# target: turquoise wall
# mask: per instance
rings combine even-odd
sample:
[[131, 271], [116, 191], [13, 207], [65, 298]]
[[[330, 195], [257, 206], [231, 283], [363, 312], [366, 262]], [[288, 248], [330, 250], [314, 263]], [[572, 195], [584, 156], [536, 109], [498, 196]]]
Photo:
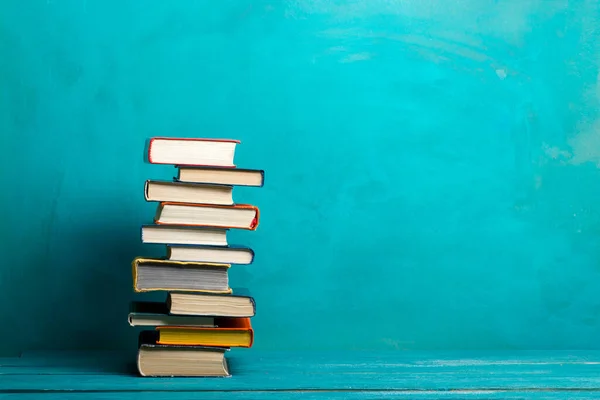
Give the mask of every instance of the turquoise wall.
[[232, 285], [249, 287], [257, 298], [256, 348], [420, 349], [513, 348], [600, 348], [600, 30], [600, 5], [592, 1], [571, 2], [539, 0], [415, 0], [309, 1], [7, 0], [0, 2], [0, 207], [3, 211], [0, 280], [3, 328], [0, 337], [0, 354], [32, 349], [135, 348], [137, 331], [125, 323], [129, 300], [144, 297], [131, 293], [130, 259], [138, 255], [162, 255], [162, 248], [140, 244], [139, 225], [150, 222], [156, 206], [143, 200], [144, 179], [171, 179], [173, 167], [143, 164], [144, 141], [151, 136], [228, 137], [242, 139], [236, 160], [241, 167], [266, 169], [266, 187], [235, 189], [236, 201], [260, 205], [263, 215], [258, 232], [234, 232], [233, 241], [256, 249], [255, 265], [232, 268]]

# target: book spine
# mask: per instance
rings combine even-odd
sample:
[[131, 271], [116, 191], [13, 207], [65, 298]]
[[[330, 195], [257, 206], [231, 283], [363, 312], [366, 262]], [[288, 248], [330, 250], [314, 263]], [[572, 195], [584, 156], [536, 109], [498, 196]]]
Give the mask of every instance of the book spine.
[[150, 201], [149, 198], [149, 190], [150, 180], [146, 180], [144, 184], [144, 197], [146, 201]]
[[154, 218], [154, 223], [156, 224], [160, 224], [159, 220], [161, 215], [164, 204], [162, 202], [158, 204]]
[[248, 297], [252, 305], [253, 309], [253, 316], [257, 315], [256, 314], [256, 303], [253, 297]]
[[151, 138], [148, 143], [147, 156], [148, 162], [152, 164], [154, 164], [154, 162], [152, 158], [152, 148], [156, 138]]

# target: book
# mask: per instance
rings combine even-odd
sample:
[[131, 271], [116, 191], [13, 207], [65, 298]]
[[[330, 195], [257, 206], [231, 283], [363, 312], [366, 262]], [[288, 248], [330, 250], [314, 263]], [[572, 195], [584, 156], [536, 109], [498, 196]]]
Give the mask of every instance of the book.
[[229, 287], [228, 272], [229, 264], [186, 262], [158, 259], [136, 257], [132, 263], [133, 286], [135, 292], [162, 291], [193, 291], [223, 293], [232, 293]]
[[236, 228], [250, 230], [256, 230], [259, 223], [260, 212], [257, 207], [250, 205], [238, 204], [231, 206], [226, 206], [199, 204], [162, 202], [158, 205], [154, 223], [159, 224], [164, 224], [194, 226], [216, 227], [225, 228]]
[[177, 138], [155, 137], [150, 140], [148, 146], [148, 161], [153, 164], [193, 165], [198, 166], [210, 166], [235, 167], [234, 158], [236, 147], [240, 140], [197, 138]]
[[247, 265], [252, 263], [254, 258], [254, 253], [252, 249], [246, 247], [222, 246], [199, 246], [177, 245], [167, 245], [167, 257], [169, 260], [184, 261], [209, 262], [225, 264], [243, 264]]
[[164, 306], [171, 315], [191, 315], [214, 316], [239, 317], [253, 317], [256, 312], [256, 307], [254, 299], [248, 292], [235, 289], [232, 294], [191, 293], [171, 292], [167, 295], [167, 299]]
[[231, 376], [225, 354], [230, 349], [219, 347], [193, 346], [178, 346], [164, 345], [157, 343], [157, 331], [142, 331], [139, 336], [138, 343], [137, 368], [140, 376], [167, 377], [226, 377]]
[[170, 202], [193, 203], [207, 204], [230, 205], [234, 204], [232, 186], [222, 185], [213, 185], [205, 184], [147, 180], [145, 183], [144, 192], [146, 201]]
[[245, 186], [262, 187], [264, 184], [264, 171], [262, 170], [221, 168], [217, 167], [194, 167], [180, 166], [178, 169], [178, 174], [175, 179], [181, 182], [217, 184], [237, 186]]
[[130, 311], [128, 317], [128, 323], [132, 326], [161, 326], [165, 325], [188, 326], [215, 327], [215, 318], [211, 316], [190, 316], [170, 315], [166, 302], [144, 301], [134, 301], [130, 303]]
[[194, 345], [224, 347], [251, 347], [253, 343], [253, 330], [251, 325], [250, 318], [221, 318], [217, 328], [192, 327], [164, 326], [157, 326], [158, 336], [157, 344], [172, 345]]
[[228, 229], [167, 225], [145, 225], [141, 227], [141, 239], [143, 243], [164, 244], [199, 245], [218, 246], [228, 246], [227, 233]]

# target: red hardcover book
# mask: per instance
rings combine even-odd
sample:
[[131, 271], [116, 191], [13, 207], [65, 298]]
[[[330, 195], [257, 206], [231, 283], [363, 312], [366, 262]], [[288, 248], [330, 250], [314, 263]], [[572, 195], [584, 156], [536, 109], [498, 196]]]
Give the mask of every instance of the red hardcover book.
[[153, 164], [165, 164], [195, 166], [206, 166], [235, 168], [234, 159], [236, 146], [241, 143], [239, 140], [225, 139], [193, 138], [178, 138], [156, 137], [149, 140], [148, 148], [148, 161]]
[[196, 226], [200, 226], [216, 228], [256, 230], [259, 223], [260, 212], [257, 206], [242, 204], [238, 204], [229, 206], [205, 204], [198, 204], [167, 202], [162, 202], [158, 206], [154, 221], [156, 224], [163, 225]]

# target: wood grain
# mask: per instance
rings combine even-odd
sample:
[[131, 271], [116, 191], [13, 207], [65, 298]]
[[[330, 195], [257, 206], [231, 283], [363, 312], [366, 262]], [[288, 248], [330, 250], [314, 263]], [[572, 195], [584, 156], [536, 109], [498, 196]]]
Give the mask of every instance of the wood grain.
[[140, 392], [149, 398], [175, 398], [232, 399], [275, 398], [285, 392], [285, 398], [367, 398], [372, 399], [395, 398], [474, 398], [507, 399], [530, 398], [540, 399], [585, 398], [600, 398], [600, 352], [489, 352], [485, 353], [469, 352], [264, 352], [234, 349], [229, 356], [233, 378], [142, 378], [137, 376], [132, 359], [120, 353], [34, 353], [15, 358], [0, 358], [0, 395], [44, 395], [46, 399], [59, 398], [81, 398], [85, 395], [100, 398], [139, 398]]

